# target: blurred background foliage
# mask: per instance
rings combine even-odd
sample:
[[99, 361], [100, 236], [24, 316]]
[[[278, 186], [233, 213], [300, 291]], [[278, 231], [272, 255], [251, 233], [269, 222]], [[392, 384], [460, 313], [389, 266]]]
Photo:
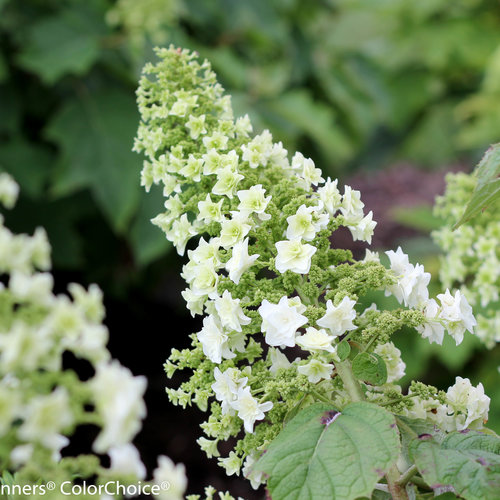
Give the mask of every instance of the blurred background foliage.
[[[307, 0], [0, 0], [0, 167], [12, 173], [22, 187], [22, 198], [7, 222], [17, 231], [32, 231], [35, 226], [45, 225], [52, 243], [55, 269], [63, 278], [98, 282], [107, 295], [112, 341], [120, 352], [122, 361], [144, 374], [153, 363], [145, 348], [141, 351], [146, 359], [141, 365], [120, 341], [135, 338], [131, 325], [141, 329], [142, 343], [156, 342], [159, 371], [169, 345], [178, 345], [194, 327], [181, 302], [180, 264], [161, 233], [148, 222], [162, 203], [162, 194], [144, 196], [138, 182], [142, 159], [130, 151], [138, 122], [134, 93], [143, 63], [153, 59], [152, 47], [171, 43], [196, 50], [210, 61], [233, 100], [236, 114], [249, 113], [257, 131], [268, 127], [290, 152], [298, 149], [311, 156], [327, 175], [338, 177], [361, 190], [368, 209], [373, 209], [381, 236], [375, 242], [381, 249], [400, 245], [437, 275], [437, 255], [427, 234], [439, 224], [430, 214], [433, 197], [444, 190], [442, 167], [473, 164], [490, 143], [500, 140], [500, 3], [496, 0], [419, 0]], [[409, 375], [442, 386], [452, 383], [456, 372], [463, 372], [475, 382], [483, 379], [487, 391], [496, 402], [491, 415], [492, 426], [500, 431], [499, 350], [487, 352], [470, 336], [459, 349], [439, 349], [401, 331], [398, 341], [412, 353], [406, 357]], [[180, 325], [174, 333], [151, 323], [153, 318]], [[179, 442], [174, 450], [156, 450], [185, 461]], [[164, 379], [157, 382], [161, 399]]]

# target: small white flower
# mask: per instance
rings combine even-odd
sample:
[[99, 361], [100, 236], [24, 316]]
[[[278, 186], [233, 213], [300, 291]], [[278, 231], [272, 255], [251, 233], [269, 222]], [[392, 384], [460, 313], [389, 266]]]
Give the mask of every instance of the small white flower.
[[197, 339], [201, 342], [204, 354], [214, 363], [221, 363], [223, 356], [226, 360], [232, 358], [236, 355], [230, 351], [227, 342], [229, 337], [211, 314], [203, 319], [203, 327], [201, 331], [197, 333]]
[[363, 210], [364, 204], [360, 198], [360, 191], [354, 190], [349, 186], [347, 184], [344, 188], [344, 193], [342, 203], [340, 209], [345, 219], [347, 225], [356, 224], [359, 220], [363, 218]]
[[334, 366], [331, 364], [324, 363], [316, 359], [311, 359], [307, 364], [298, 366], [297, 371], [301, 374], [307, 376], [309, 382], [314, 384], [318, 382], [323, 379], [328, 379], [333, 372]]
[[234, 211], [231, 214], [231, 219], [226, 219], [221, 223], [220, 242], [221, 246], [227, 249], [228, 248], [233, 246], [237, 243], [244, 239], [251, 229], [251, 225], [249, 224], [248, 215], [245, 213]]
[[387, 342], [387, 343], [378, 345], [375, 349], [374, 352], [383, 358], [387, 369], [387, 383], [391, 383], [399, 381], [405, 374], [406, 365], [401, 358], [401, 351], [397, 348], [396, 348], [392, 342]]
[[210, 194], [207, 194], [206, 199], [203, 201], [198, 202], [199, 218], [204, 221], [208, 223], [213, 222], [220, 222], [224, 221], [224, 217], [222, 214], [222, 207], [223, 201], [222, 199], [217, 202], [213, 202], [211, 199]]
[[[447, 392], [447, 398], [448, 402], [455, 414], [455, 420], [457, 423], [457, 430], [462, 430], [469, 427], [480, 428], [483, 426], [483, 421], [488, 420], [488, 415], [490, 402], [490, 398], [485, 395], [483, 386], [480, 382], [477, 387], [473, 386], [468, 378], [463, 378], [458, 376], [454, 385], [449, 388]], [[458, 417], [461, 413], [462, 418]]]
[[199, 116], [191, 115], [186, 123], [186, 128], [190, 129], [190, 137], [195, 140], [201, 135], [207, 133], [207, 130], [205, 126], [205, 115], [203, 114]]
[[270, 219], [271, 215], [264, 213], [271, 198], [271, 196], [265, 197], [266, 190], [260, 184], [253, 186], [247, 190], [241, 190], [236, 193], [240, 201], [237, 209], [248, 216], [252, 213], [256, 213], [261, 221]]
[[140, 376], [133, 376], [131, 372], [116, 361], [109, 363], [102, 363], [97, 366], [96, 374], [89, 383], [94, 399], [97, 412], [102, 418], [104, 423], [101, 432], [94, 443], [92, 448], [97, 452], [102, 453], [114, 446], [129, 443], [141, 427], [141, 420], [146, 414], [146, 409], [143, 398], [147, 383], [146, 377]]
[[371, 244], [372, 237], [376, 226], [377, 222], [373, 221], [373, 213], [371, 210], [367, 215], [356, 223], [348, 226], [349, 230], [350, 230], [354, 240], [359, 240], [364, 241]]
[[338, 306], [334, 306], [331, 300], [328, 300], [326, 304], [327, 307], [325, 315], [317, 321], [318, 326], [329, 329], [334, 336], [339, 336], [346, 332], [357, 328], [353, 323], [353, 321], [356, 317], [356, 312], [354, 309], [356, 302], [345, 296], [339, 304]]
[[245, 240], [238, 242], [233, 246], [231, 259], [226, 264], [226, 269], [229, 273], [229, 277], [234, 283], [238, 284], [244, 272], [246, 272], [254, 263], [260, 255], [259, 254], [249, 255], [248, 250], [249, 239], [245, 237]]
[[61, 435], [62, 431], [72, 424], [74, 418], [70, 408], [70, 400], [66, 389], [62, 387], [58, 387], [51, 394], [36, 396], [30, 400], [23, 416], [24, 420], [18, 431], [19, 437], [25, 441], [30, 441], [39, 442], [44, 446], [58, 453], [62, 447], [67, 445], [69, 442], [67, 438]]
[[261, 484], [265, 483], [264, 477], [264, 473], [255, 471], [252, 470], [253, 466], [257, 460], [258, 456], [257, 454], [255, 455], [247, 455], [246, 459], [243, 465], [242, 472], [244, 477], [250, 481], [252, 488], [256, 490]]
[[308, 244], [302, 244], [299, 239], [290, 241], [286, 240], [275, 243], [278, 252], [275, 261], [276, 268], [281, 274], [288, 270], [300, 274], [307, 274], [310, 269], [312, 256], [316, 253], [317, 248]]
[[217, 172], [217, 181], [212, 190], [213, 194], [226, 196], [231, 199], [232, 199], [235, 192], [238, 184], [244, 177], [240, 174], [236, 172], [231, 169], [227, 167]]
[[[187, 485], [187, 480], [185, 472], [185, 468], [183, 464], [176, 464], [168, 457], [163, 455], [158, 457], [158, 466], [153, 473], [153, 480], [155, 484], [160, 486], [159, 493], [155, 495], [161, 500], [183, 500]], [[165, 484], [169, 484], [169, 488], [165, 489], [161, 486]]]
[[253, 433], [253, 428], [255, 421], [262, 420], [265, 416], [264, 412], [271, 410], [273, 406], [273, 403], [269, 401], [263, 403], [259, 403], [251, 394], [249, 386], [243, 388], [239, 388], [237, 394], [237, 400], [231, 403], [231, 405], [238, 413], [238, 417], [242, 419], [244, 423], [244, 427], [247, 432]]
[[202, 141], [207, 151], [211, 149], [220, 150], [226, 150], [229, 137], [223, 133], [219, 131], [213, 131], [212, 135], [203, 137]]
[[218, 461], [219, 465], [223, 467], [226, 471], [226, 475], [230, 476], [234, 474], [239, 475], [242, 463], [242, 459], [233, 451], [231, 451], [228, 457], [223, 458], [219, 458]]
[[19, 186], [9, 174], [4, 172], [0, 174], [0, 201], [5, 207], [9, 209], [13, 208], [17, 200], [19, 193]]
[[111, 462], [110, 471], [126, 475], [132, 475], [140, 479], [144, 479], [146, 476], [146, 469], [140, 458], [139, 453], [135, 446], [129, 443], [128, 443], [113, 447], [108, 450], [108, 454]]
[[295, 215], [287, 217], [288, 226], [287, 228], [286, 235], [287, 239], [292, 240], [301, 238], [307, 241], [311, 241], [316, 236], [316, 227], [313, 223], [313, 219], [312, 212], [318, 207], [307, 207], [303, 204], [298, 209]]
[[313, 352], [326, 351], [331, 353], [335, 353], [335, 349], [332, 343], [334, 339], [334, 336], [328, 335], [325, 329], [317, 329], [313, 327], [309, 327], [306, 329], [306, 333], [296, 338], [296, 343], [304, 349]]
[[457, 290], [453, 297], [447, 288], [445, 294], [440, 294], [437, 296], [441, 303], [441, 310], [439, 317], [445, 321], [449, 333], [455, 340], [457, 345], [462, 342], [465, 331], [467, 330], [472, 334], [474, 327], [477, 323], [471, 307], [461, 292]]
[[324, 207], [330, 215], [334, 215], [340, 208], [342, 204], [342, 198], [339, 191], [337, 187], [338, 181], [336, 178], [333, 182], [328, 176], [326, 183], [322, 186], [317, 189], [317, 193], [320, 199], [323, 203]]
[[289, 305], [287, 296], [283, 296], [280, 300], [278, 304], [273, 304], [264, 299], [258, 311], [263, 320], [261, 328], [266, 333], [265, 340], [268, 345], [273, 346], [282, 346], [295, 347], [295, 336], [297, 329], [307, 323], [308, 319], [299, 313], [295, 307]]
[[[171, 229], [166, 233], [168, 238], [174, 245], [179, 255], [184, 255], [186, 245], [188, 241], [196, 232], [190, 222], [188, 221], [187, 214], [183, 214], [180, 219], [175, 220], [172, 225]], [[152, 221], [154, 224], [154, 219]]]
[[223, 327], [240, 332], [242, 331], [241, 325], [245, 325], [249, 324], [251, 320], [245, 315], [241, 306], [240, 305], [240, 299], [233, 299], [229, 291], [225, 290], [222, 296], [215, 299], [215, 308]]
[[242, 377], [240, 371], [235, 368], [229, 368], [222, 373], [217, 366], [214, 370], [214, 375], [215, 381], [211, 387], [214, 390], [216, 399], [222, 403], [222, 414], [234, 414], [234, 411], [231, 406], [231, 403], [235, 401], [237, 397], [238, 390], [246, 386], [248, 379], [247, 377]]
[[269, 370], [272, 374], [276, 374], [280, 369], [285, 369], [290, 368], [291, 364], [285, 354], [282, 353], [279, 349], [270, 347], [269, 350], [269, 358], [271, 362], [271, 366]]
[[434, 299], [430, 299], [426, 304], [423, 311], [425, 317], [425, 321], [423, 324], [416, 327], [417, 331], [421, 334], [423, 338], [427, 338], [430, 343], [436, 343], [441, 345], [443, 341], [445, 328], [442, 321], [439, 317], [440, 309], [437, 303]]

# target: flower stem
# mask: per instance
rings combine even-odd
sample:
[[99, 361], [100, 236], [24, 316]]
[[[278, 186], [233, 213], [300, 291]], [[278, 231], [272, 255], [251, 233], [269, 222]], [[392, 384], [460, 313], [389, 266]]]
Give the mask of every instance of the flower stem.
[[412, 478], [418, 471], [417, 467], [414, 463], [405, 473], [403, 473], [397, 482], [400, 486], [405, 486]]
[[365, 400], [365, 396], [360, 385], [358, 381], [353, 374], [351, 364], [349, 360], [344, 360], [344, 361], [336, 363], [336, 366], [338, 374], [342, 380], [345, 388], [353, 402]]
[[389, 490], [393, 500], [409, 500], [405, 487], [399, 483], [400, 478], [400, 474], [398, 469], [396, 465], [393, 465], [389, 470], [386, 475], [387, 482]]

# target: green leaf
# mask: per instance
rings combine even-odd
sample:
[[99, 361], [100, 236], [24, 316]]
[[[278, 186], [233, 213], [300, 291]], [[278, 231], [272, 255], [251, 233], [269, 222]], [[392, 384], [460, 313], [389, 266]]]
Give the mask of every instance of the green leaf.
[[310, 93], [305, 90], [296, 90], [285, 93], [280, 97], [265, 103], [267, 110], [272, 111], [301, 132], [307, 135], [313, 140], [318, 143], [326, 157], [341, 160], [345, 159], [351, 156], [352, 152], [352, 147], [349, 141], [343, 132], [335, 122], [335, 116], [331, 108], [328, 108], [314, 101]]
[[83, 74], [89, 69], [99, 56], [100, 37], [103, 32], [103, 22], [87, 9], [74, 9], [63, 11], [51, 17], [44, 18], [31, 26], [25, 36], [26, 42], [16, 61], [23, 67], [37, 74], [47, 85], [55, 82], [61, 77], [69, 73], [79, 75]]
[[54, 181], [53, 191], [56, 196], [63, 196], [84, 188], [90, 189], [97, 203], [112, 226], [118, 233], [126, 232], [131, 217], [137, 209], [141, 190], [139, 184], [140, 158], [131, 151], [138, 118], [133, 94], [125, 92], [119, 88], [108, 87], [104, 90], [85, 95], [79, 99], [71, 100], [55, 117], [46, 130], [46, 136], [61, 147], [61, 158]]
[[454, 493], [467, 500], [498, 499], [500, 490], [500, 439], [494, 436], [486, 435], [475, 431], [465, 430], [467, 431], [449, 433], [440, 446], [432, 437], [427, 435], [413, 441], [410, 445], [410, 454], [423, 478], [437, 494], [448, 492]]
[[364, 381], [377, 386], [382, 385], [387, 381], [387, 369], [384, 360], [377, 354], [373, 353], [361, 352], [353, 359], [352, 366], [353, 373], [357, 379]]
[[394, 416], [376, 405], [365, 402], [358, 402], [347, 405], [340, 414], [323, 403], [311, 405], [297, 414], [277, 437], [255, 465], [255, 470], [264, 472], [269, 476], [268, 488], [273, 500], [314, 500], [320, 498], [327, 498], [331, 500], [348, 500], [371, 495], [375, 485], [395, 462], [399, 454], [400, 446], [399, 437]]
[[349, 355], [351, 351], [351, 348], [348, 342], [344, 340], [344, 341], [340, 342], [338, 346], [337, 347], [337, 354], [340, 359], [340, 361], [344, 361]]
[[13, 139], [0, 146], [0, 165], [14, 177], [21, 187], [23, 194], [27, 195], [34, 199], [40, 198], [43, 192], [45, 183], [50, 175], [53, 158], [49, 150], [36, 143], [31, 143], [26, 141], [20, 136]]
[[490, 205], [499, 199], [500, 195], [500, 143], [490, 146], [486, 152], [476, 170], [477, 184], [470, 200], [467, 205], [464, 213], [457, 223], [454, 225], [453, 229], [457, 228], [482, 212]]

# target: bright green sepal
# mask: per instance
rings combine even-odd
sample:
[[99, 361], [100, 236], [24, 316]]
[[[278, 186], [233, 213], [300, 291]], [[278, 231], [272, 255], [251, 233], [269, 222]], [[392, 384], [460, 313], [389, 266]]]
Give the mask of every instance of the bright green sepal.
[[371, 495], [375, 485], [396, 461], [400, 451], [399, 435], [394, 416], [385, 410], [365, 401], [348, 404], [340, 414], [326, 404], [320, 403], [309, 406], [297, 414], [271, 444], [253, 469], [263, 472], [269, 476], [268, 488], [273, 500], [312, 500], [320, 498], [328, 498], [332, 500], [348, 500]]

